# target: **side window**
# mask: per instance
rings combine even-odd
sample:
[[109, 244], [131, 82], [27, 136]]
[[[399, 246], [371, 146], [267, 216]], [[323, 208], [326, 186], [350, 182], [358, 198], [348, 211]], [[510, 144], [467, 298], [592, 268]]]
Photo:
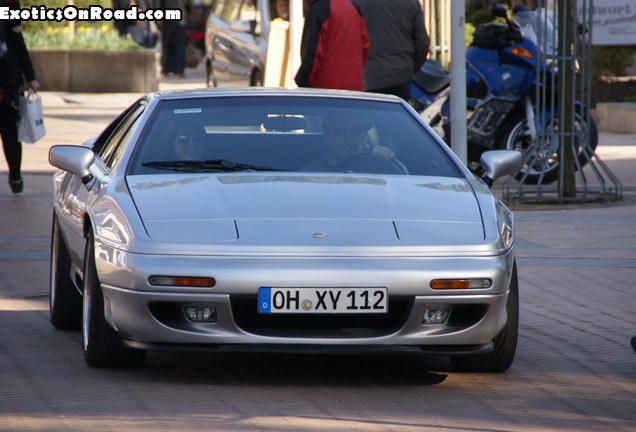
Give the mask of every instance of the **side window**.
[[127, 142], [139, 123], [138, 121], [142, 112], [143, 112], [146, 106], [141, 104], [132, 110], [129, 114], [115, 129], [112, 134], [102, 148], [98, 156], [105, 165], [111, 170], [115, 164], [119, 159]]
[[252, 0], [244, 0], [241, 5], [239, 16], [239, 20], [254, 21], [257, 19], [256, 8]]
[[118, 126], [124, 119], [128, 117], [131, 112], [136, 108], [140, 101], [137, 101], [121, 113], [113, 120], [110, 123], [100, 134], [90, 148], [97, 154], [101, 153], [102, 150]]
[[220, 17], [222, 16], [223, 8], [224, 10], [225, 1], [223, 0], [219, 0], [215, 2], [212, 13], [217, 16]]
[[248, 21], [251, 23], [251, 27], [252, 31], [255, 35], [259, 35], [261, 32], [260, 14], [258, 12], [254, 0], [243, 0], [239, 11], [239, 15], [238, 19], [244, 21]]
[[229, 23], [237, 19], [239, 9], [241, 1], [239, 0], [227, 0], [225, 3], [225, 7], [221, 16], [223, 20]]

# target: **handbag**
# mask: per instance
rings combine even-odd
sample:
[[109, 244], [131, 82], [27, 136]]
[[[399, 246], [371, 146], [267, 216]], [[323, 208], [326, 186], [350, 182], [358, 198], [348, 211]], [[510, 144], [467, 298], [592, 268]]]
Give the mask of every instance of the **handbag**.
[[30, 89], [25, 96], [20, 96], [18, 138], [19, 141], [27, 144], [34, 144], [47, 134], [44, 123], [42, 103], [41, 97], [37, 95], [34, 91]]
[[202, 58], [202, 55], [199, 50], [193, 45], [189, 43], [186, 45], [185, 54], [185, 64], [187, 68], [197, 68]]

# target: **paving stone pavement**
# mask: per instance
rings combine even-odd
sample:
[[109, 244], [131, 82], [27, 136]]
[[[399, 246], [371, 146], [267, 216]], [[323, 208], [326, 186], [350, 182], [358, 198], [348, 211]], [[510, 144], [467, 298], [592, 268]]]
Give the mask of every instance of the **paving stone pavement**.
[[[559, 431], [636, 430], [636, 355], [628, 345], [636, 326], [636, 136], [601, 133], [597, 153], [622, 183], [623, 199], [615, 202], [601, 201], [583, 204], [510, 204], [515, 213], [521, 301], [521, 321], [518, 354], [511, 370], [503, 375], [454, 374], [433, 361], [427, 368], [443, 373], [413, 373], [415, 363], [369, 363], [360, 371], [355, 361], [333, 361], [318, 359], [279, 358], [223, 357], [173, 354], [149, 355], [149, 366], [142, 371], [112, 371], [84, 368], [76, 334], [54, 332], [47, 321], [48, 236], [52, 201], [51, 172], [46, 155], [51, 144], [78, 144], [102, 130], [115, 115], [138, 98], [139, 94], [79, 94], [42, 92], [48, 135], [35, 145], [24, 145], [25, 193], [14, 196], [8, 189], [4, 157], [0, 161], [0, 313], [0, 426], [1, 431], [38, 430], [182, 430], [195, 427], [199, 430], [436, 430]], [[162, 90], [202, 86], [199, 70], [190, 79], [163, 81]], [[495, 184], [495, 193], [502, 194], [502, 184]]]

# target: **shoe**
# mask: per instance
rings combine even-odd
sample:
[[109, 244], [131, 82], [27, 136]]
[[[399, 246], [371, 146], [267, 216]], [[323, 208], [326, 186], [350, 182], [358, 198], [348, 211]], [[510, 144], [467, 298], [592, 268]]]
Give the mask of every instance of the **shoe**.
[[11, 189], [13, 193], [17, 194], [22, 192], [24, 183], [23, 184], [23, 180], [20, 176], [20, 178], [16, 180], [9, 180], [9, 184]]

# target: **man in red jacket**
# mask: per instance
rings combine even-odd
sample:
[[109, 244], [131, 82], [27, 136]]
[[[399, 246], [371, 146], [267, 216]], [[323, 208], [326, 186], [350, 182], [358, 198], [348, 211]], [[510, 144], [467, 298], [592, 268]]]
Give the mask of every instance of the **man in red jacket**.
[[363, 87], [363, 67], [368, 55], [369, 45], [369, 40], [364, 19], [358, 9], [348, 0], [311, 0], [306, 14], [301, 43], [301, 65], [295, 77], [296, 84], [300, 87], [324, 88], [361, 91]]

